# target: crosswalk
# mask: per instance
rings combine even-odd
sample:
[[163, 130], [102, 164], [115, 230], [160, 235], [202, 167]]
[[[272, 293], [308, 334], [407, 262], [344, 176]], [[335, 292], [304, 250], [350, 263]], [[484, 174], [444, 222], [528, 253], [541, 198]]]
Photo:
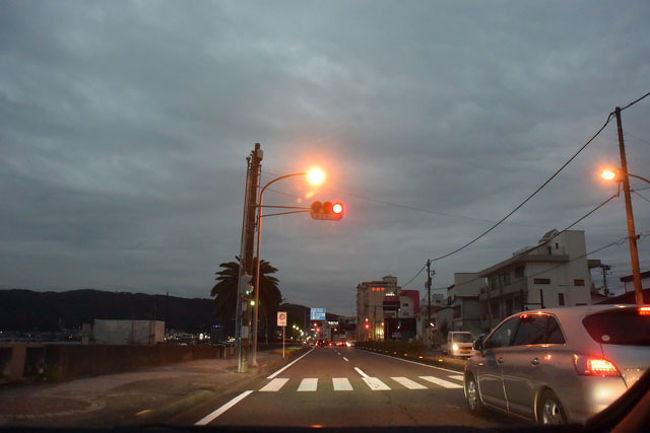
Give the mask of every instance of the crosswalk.
[[[369, 376], [361, 371], [361, 380], [366, 389], [373, 391], [388, 391], [400, 389], [403, 390], [423, 390], [440, 388], [449, 389], [462, 389], [462, 375], [450, 375], [445, 379], [433, 376], [417, 376], [417, 378], [410, 378], [402, 376], [389, 377], [390, 380]], [[301, 378], [297, 386], [286, 386], [290, 382], [297, 382], [288, 378], [274, 378], [269, 382], [259, 389], [259, 392], [278, 392], [284, 388], [287, 390], [293, 390], [299, 392], [316, 392], [320, 389], [331, 390], [339, 392], [347, 392], [355, 390], [350, 380], [346, 377], [332, 377], [331, 380], [312, 377]]]

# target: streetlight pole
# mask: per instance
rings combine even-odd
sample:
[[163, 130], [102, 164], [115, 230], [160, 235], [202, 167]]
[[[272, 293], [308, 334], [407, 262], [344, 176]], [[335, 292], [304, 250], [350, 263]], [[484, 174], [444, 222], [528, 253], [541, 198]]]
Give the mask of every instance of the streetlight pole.
[[262, 222], [263, 210], [263, 199], [266, 189], [272, 184], [278, 181], [291, 177], [307, 175], [307, 172], [299, 172], [278, 177], [265, 184], [260, 193], [260, 198], [258, 206], [257, 240], [257, 260], [255, 284], [255, 299], [253, 325], [253, 340], [251, 362], [252, 366], [257, 366], [257, 353], [258, 331], [259, 300], [260, 282], [261, 245]]
[[626, 158], [621, 118], [621, 111], [620, 107], [615, 107], [615, 114], [617, 127], [621, 165], [623, 189], [625, 200], [627, 221], [631, 260], [633, 274], [635, 293], [635, 300], [637, 304], [644, 304], [641, 279], [637, 243], [637, 236], [635, 230], [633, 212], [629, 182], [629, 177]]

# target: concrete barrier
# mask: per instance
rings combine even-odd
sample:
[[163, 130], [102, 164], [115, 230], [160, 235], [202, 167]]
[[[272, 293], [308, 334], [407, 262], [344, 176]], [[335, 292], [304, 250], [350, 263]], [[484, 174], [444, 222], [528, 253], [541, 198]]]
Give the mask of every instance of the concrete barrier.
[[18, 381], [30, 378], [42, 378], [48, 380], [59, 380], [77, 377], [107, 374], [136, 370], [140, 368], [160, 366], [173, 363], [202, 359], [234, 357], [234, 350], [221, 345], [170, 345], [166, 344], [150, 345], [88, 345], [12, 343], [0, 345], [0, 357], [3, 381], [8, 382]]

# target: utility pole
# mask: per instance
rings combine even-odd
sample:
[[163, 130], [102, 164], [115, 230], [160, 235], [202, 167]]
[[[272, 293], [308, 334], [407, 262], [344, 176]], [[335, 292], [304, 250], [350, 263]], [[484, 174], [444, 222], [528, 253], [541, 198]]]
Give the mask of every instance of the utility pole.
[[615, 107], [615, 114], [617, 127], [621, 165], [623, 189], [625, 200], [627, 221], [631, 260], [634, 282], [635, 300], [638, 305], [644, 303], [637, 245], [637, 237], [635, 230], [628, 171], [625, 150], [620, 107]]
[[253, 271], [253, 259], [255, 226], [257, 199], [257, 193], [259, 186], [259, 178], [263, 154], [259, 143], [255, 143], [255, 148], [247, 159], [247, 171], [243, 218], [239, 264], [239, 273], [235, 312], [235, 335], [238, 352], [238, 372], [244, 373], [248, 371], [248, 356], [250, 348], [250, 337], [251, 311], [249, 303], [250, 288]]
[[603, 277], [604, 296], [609, 296], [609, 291], [607, 281], [607, 274], [611, 267], [610, 265], [602, 264], [600, 266], [602, 271]]
[[430, 263], [430, 259], [427, 259], [426, 266], [427, 278], [426, 282], [427, 294], [427, 322], [426, 326], [427, 332], [427, 346], [431, 346], [431, 287], [432, 283], [431, 276]]

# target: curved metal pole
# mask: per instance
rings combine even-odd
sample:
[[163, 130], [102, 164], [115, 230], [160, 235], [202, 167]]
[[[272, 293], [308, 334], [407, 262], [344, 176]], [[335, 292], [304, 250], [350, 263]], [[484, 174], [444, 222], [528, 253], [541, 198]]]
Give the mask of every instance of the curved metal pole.
[[252, 366], [257, 366], [257, 353], [258, 331], [259, 300], [260, 282], [261, 245], [261, 240], [263, 205], [263, 199], [265, 190], [272, 184], [276, 182], [290, 177], [303, 176], [307, 174], [306, 172], [302, 172], [298, 173], [293, 173], [278, 177], [265, 184], [260, 193], [260, 198], [258, 208], [257, 242], [257, 260], [255, 284], [255, 301], [254, 308], [253, 331], [253, 343], [251, 361]]

